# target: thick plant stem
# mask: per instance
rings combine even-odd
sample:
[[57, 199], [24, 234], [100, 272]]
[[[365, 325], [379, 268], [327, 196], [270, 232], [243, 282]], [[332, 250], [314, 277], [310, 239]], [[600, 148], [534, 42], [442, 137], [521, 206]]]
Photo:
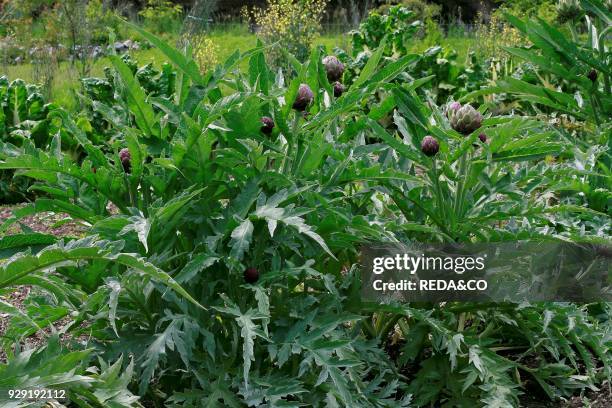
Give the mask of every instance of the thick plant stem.
[[433, 182], [439, 211], [441, 211], [442, 220], [447, 219], [446, 215], [446, 208], [444, 203], [443, 196], [439, 181], [439, 176], [437, 168], [437, 164], [435, 158], [432, 160], [432, 164]]
[[478, 337], [481, 338], [487, 338], [490, 334], [495, 328], [495, 324], [492, 322], [491, 321], [479, 335]]
[[[604, 45], [608, 34], [608, 32], [612, 30], [612, 26], [608, 26], [603, 30], [599, 36], [599, 52], [601, 60], [604, 61], [606, 53]], [[605, 93], [609, 95], [612, 91], [610, 78], [609, 71], [605, 71], [607, 72], [602, 72], [604, 80]]]
[[398, 314], [396, 315], [388, 317], [390, 318], [386, 322], [382, 323], [382, 319], [380, 325], [377, 324], [378, 328], [377, 331], [379, 336], [383, 336], [388, 333], [391, 329], [395, 327], [395, 326], [399, 320], [399, 319], [403, 317], [403, 316]]
[[462, 312], [459, 316], [457, 331], [460, 332], [462, 332], [463, 331], [465, 327], [465, 323], [467, 318], [467, 314], [466, 312]]
[[291, 137], [286, 139], [288, 144], [286, 155], [284, 159], [283, 166], [283, 174], [287, 174], [288, 171], [293, 167], [293, 163], [289, 163], [296, 160], [293, 156], [299, 154], [299, 150], [297, 147], [299, 140], [298, 133], [299, 121], [300, 119], [299, 114], [296, 113], [294, 119], [291, 131]]
[[148, 212], [151, 201], [151, 197], [150, 186], [142, 176], [141, 183], [141, 187], [143, 194], [143, 213], [147, 218], [149, 214]]
[[455, 193], [455, 198], [453, 208], [455, 215], [455, 220], [459, 220], [460, 216], [460, 209], [463, 192], [465, 181], [465, 176], [467, 163], [467, 159], [465, 154], [460, 157], [459, 162], [459, 170], [457, 174], [458, 179], [457, 186]]
[[465, 204], [467, 192], [467, 183], [471, 170], [471, 157], [467, 156], [467, 162], [465, 170], [463, 177], [464, 177], [464, 182], [459, 203], [459, 215], [462, 219], [465, 214]]
[[576, 31], [575, 24], [576, 23], [572, 21], [568, 26], [569, 27], [573, 42], [576, 43], [580, 42], [579, 41], [579, 37]]
[[124, 183], [129, 195], [129, 200], [131, 207], [136, 207], [136, 205], [134, 201], [134, 195], [133, 193], [131, 184], [126, 173], [124, 173]]
[[590, 95], [591, 106], [593, 111], [594, 118], [597, 125], [597, 126], [601, 126], [601, 122], [599, 116], [597, 112], [597, 102], [594, 95], [594, 92], [591, 92]]

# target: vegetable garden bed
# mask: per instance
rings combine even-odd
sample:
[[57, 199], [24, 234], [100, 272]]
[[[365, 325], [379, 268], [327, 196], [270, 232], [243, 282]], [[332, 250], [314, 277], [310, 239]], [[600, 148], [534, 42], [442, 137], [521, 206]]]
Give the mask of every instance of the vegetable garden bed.
[[[573, 243], [602, 249], [603, 257], [612, 242], [610, 141], [612, 96], [607, 34], [611, 19], [609, 9], [598, 0], [582, 0], [589, 41], [570, 36], [542, 21], [506, 17], [530, 43], [505, 50], [524, 63], [511, 75], [495, 78], [471, 67], [452, 73], [436, 46], [421, 55], [408, 53], [404, 43], [415, 27], [394, 27], [408, 12], [393, 7], [387, 20], [367, 20], [354, 38], [352, 53], [315, 47], [303, 63], [285, 50], [286, 68], [269, 67], [264, 43], [245, 53], [236, 52], [216, 68], [202, 73], [188, 49], [177, 49], [137, 25], [123, 22], [169, 59], [159, 70], [149, 64], [141, 67], [129, 56], [113, 56], [103, 78], [82, 78], [82, 111], [74, 114], [44, 100], [35, 86], [0, 79], [0, 179], [3, 195], [20, 195], [26, 203], [0, 209], [0, 403], [27, 405], [1, 393], [5, 389], [49, 389], [65, 391], [68, 406], [151, 407], [247, 406], [448, 407], [579, 406], [581, 396], [598, 406], [610, 405], [612, 304], [595, 295], [587, 302], [375, 302], [362, 296], [361, 248], [368, 244], [554, 242]], [[442, 65], [455, 85], [442, 81]]]

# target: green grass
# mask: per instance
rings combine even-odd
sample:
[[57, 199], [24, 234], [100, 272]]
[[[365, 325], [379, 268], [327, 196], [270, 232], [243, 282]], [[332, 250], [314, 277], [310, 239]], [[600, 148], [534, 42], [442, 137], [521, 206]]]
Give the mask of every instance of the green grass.
[[[439, 45], [446, 49], [451, 49], [457, 51], [457, 63], [466, 63], [470, 51], [474, 51], [476, 49], [475, 38], [457, 37], [447, 37], [442, 40]], [[410, 51], [416, 53], [421, 53], [431, 46], [422, 42], [417, 42], [410, 47]]]
[[[68, 62], [61, 62], [55, 74], [51, 94], [52, 100], [70, 110], [77, 109], [76, 93], [79, 88], [79, 74], [77, 69]], [[232, 29], [220, 31], [213, 31], [209, 36], [219, 47], [218, 60], [223, 61], [231, 55], [235, 50], [246, 51], [256, 46], [257, 37], [243, 28], [237, 27]], [[20, 78], [28, 82], [36, 82], [31, 64], [24, 64], [20, 65], [12, 65], [2, 69], [0, 75], [6, 75], [10, 80]], [[443, 40], [440, 45], [457, 50], [459, 63], [465, 61], [469, 51], [473, 44], [473, 40], [464, 38], [448, 38]], [[151, 62], [158, 67], [167, 59], [158, 49], [146, 49], [132, 52], [132, 57], [141, 65]], [[315, 40], [315, 45], [324, 45], [330, 52], [335, 47], [348, 48], [350, 43], [350, 37], [340, 34], [333, 35], [322, 35]], [[101, 58], [93, 63], [89, 76], [103, 76], [104, 67], [110, 66], [109, 58]], [[415, 43], [412, 48], [412, 52], [422, 52], [428, 47], [421, 43]], [[244, 60], [242, 68], [246, 68], [248, 62]]]

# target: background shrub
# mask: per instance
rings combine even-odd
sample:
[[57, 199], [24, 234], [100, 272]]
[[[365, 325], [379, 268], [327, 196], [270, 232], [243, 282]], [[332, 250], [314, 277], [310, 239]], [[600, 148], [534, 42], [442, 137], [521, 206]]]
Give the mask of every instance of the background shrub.
[[176, 32], [181, 24], [181, 17], [183, 10], [182, 6], [166, 0], [147, 0], [147, 5], [138, 13], [143, 19], [144, 26], [156, 33]]
[[309, 54], [312, 43], [319, 33], [321, 28], [321, 22], [328, 0], [268, 0], [265, 8], [244, 9], [243, 16], [249, 21], [253, 21], [260, 36], [268, 43], [278, 43], [277, 47], [268, 55], [269, 61], [274, 67], [286, 66], [286, 60], [282, 50], [290, 51], [299, 61], [305, 61]]

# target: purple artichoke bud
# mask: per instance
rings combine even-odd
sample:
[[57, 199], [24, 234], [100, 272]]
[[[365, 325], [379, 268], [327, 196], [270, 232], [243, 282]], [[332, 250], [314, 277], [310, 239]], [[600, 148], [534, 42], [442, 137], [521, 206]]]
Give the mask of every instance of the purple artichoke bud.
[[266, 116], [261, 118], [262, 127], [261, 128], [261, 132], [267, 135], [271, 134], [275, 125], [275, 124], [272, 118]]
[[428, 135], [424, 138], [423, 139], [421, 145], [421, 151], [426, 155], [430, 157], [431, 157], [437, 154], [439, 150], [439, 144], [437, 140], [433, 137]]
[[598, 74], [596, 70], [595, 69], [591, 69], [587, 76], [593, 83], [597, 80]]
[[252, 267], [250, 267], [244, 270], [244, 281], [250, 284], [253, 284], [257, 282], [259, 278], [259, 272], [256, 268]]
[[130, 173], [131, 169], [131, 155], [128, 149], [127, 148], [123, 148], [119, 153], [119, 157], [123, 168], [125, 173]]
[[339, 82], [335, 82], [333, 86], [333, 91], [334, 95], [336, 98], [341, 96], [343, 93], [345, 89], [343, 85]]
[[344, 66], [336, 56], [331, 55], [325, 57], [322, 61], [325, 67], [327, 77], [330, 83], [332, 82], [339, 81], [342, 77], [344, 70]]
[[305, 84], [300, 84], [297, 95], [295, 100], [293, 104], [293, 108], [299, 111], [304, 111], [312, 102], [314, 98], [314, 95], [312, 91], [309, 86]]
[[470, 105], [466, 104], [459, 109], [451, 116], [450, 121], [452, 128], [462, 134], [467, 135], [471, 133], [480, 127], [482, 123], [483, 117], [481, 113], [476, 110]]

